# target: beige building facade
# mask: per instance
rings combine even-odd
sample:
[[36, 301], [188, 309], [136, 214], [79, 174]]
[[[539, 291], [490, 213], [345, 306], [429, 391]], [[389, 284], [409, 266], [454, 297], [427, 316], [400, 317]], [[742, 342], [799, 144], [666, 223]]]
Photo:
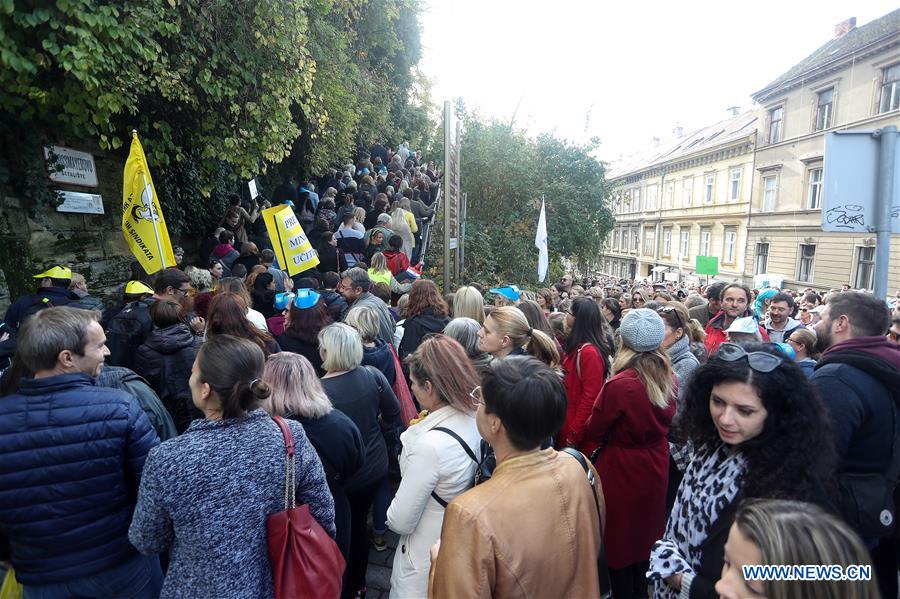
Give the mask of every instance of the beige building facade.
[[759, 117], [754, 111], [730, 115], [725, 120], [673, 140], [650, 151], [613, 166], [609, 175], [613, 190], [612, 205], [617, 223], [608, 239], [603, 262], [604, 272], [623, 278], [662, 280], [705, 280], [705, 276], [694, 275], [697, 255], [719, 257], [719, 277], [728, 280], [741, 279], [745, 260], [748, 213], [752, 194], [754, 150]]
[[[828, 233], [822, 232], [823, 166], [826, 132], [842, 130], [874, 130], [887, 125], [900, 125], [900, 9], [858, 28], [853, 20], [837, 25], [835, 38], [753, 96], [760, 110], [760, 126], [757, 144], [753, 199], [749, 217], [744, 280], [751, 280], [754, 274], [772, 273], [784, 276], [786, 286], [794, 288], [810, 287], [823, 290], [847, 284], [855, 288], [873, 289], [874, 280], [875, 235]], [[892, 241], [888, 288], [891, 293], [900, 287], [900, 236], [894, 235]]]

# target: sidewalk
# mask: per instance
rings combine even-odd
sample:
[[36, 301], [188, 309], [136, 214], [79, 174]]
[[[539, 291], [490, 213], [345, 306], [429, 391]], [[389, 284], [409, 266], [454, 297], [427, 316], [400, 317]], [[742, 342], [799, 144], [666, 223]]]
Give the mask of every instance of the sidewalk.
[[393, 561], [399, 538], [397, 534], [392, 531], [388, 530], [384, 538], [389, 549], [379, 552], [370, 546], [369, 561], [367, 572], [367, 584], [368, 590], [367, 599], [389, 599], [390, 581]]

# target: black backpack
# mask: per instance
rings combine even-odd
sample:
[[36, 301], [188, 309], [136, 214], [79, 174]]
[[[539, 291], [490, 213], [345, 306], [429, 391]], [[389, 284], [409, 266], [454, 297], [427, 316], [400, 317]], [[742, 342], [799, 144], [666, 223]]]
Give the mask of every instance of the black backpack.
[[111, 352], [105, 363], [115, 366], [120, 366], [133, 369], [135, 356], [137, 348], [145, 341], [153, 326], [150, 310], [153, 300], [148, 298], [127, 304], [124, 308], [109, 321], [106, 331], [107, 341], [106, 345]]

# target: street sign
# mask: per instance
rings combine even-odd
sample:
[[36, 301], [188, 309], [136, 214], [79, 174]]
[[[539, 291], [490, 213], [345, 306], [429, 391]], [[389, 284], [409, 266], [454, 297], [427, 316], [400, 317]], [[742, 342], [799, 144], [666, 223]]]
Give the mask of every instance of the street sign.
[[[874, 131], [840, 131], [827, 133], [825, 138], [824, 175], [822, 194], [822, 230], [830, 232], [875, 233], [878, 190], [878, 173], [881, 139], [872, 135]], [[900, 235], [900, 180], [900, 148], [895, 154], [894, 180], [891, 216], [891, 231]]]
[[67, 191], [59, 191], [63, 198], [63, 202], [56, 207], [58, 212], [93, 214], [104, 214], [104, 208], [101, 195]]

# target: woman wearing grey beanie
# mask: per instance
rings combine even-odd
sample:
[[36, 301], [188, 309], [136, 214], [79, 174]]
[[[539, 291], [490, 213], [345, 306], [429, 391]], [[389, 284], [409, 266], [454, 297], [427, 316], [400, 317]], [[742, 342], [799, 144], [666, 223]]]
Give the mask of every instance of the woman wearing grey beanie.
[[597, 398], [586, 427], [585, 441], [600, 444], [596, 468], [603, 482], [607, 511], [605, 541], [613, 596], [619, 599], [646, 596], [647, 583], [645, 578], [650, 550], [664, 528], [664, 513], [669, 467], [668, 431], [675, 412], [675, 375], [662, 344], [666, 333], [663, 319], [653, 310], [638, 308], [628, 312], [619, 326], [619, 347], [611, 370], [613, 374]]

